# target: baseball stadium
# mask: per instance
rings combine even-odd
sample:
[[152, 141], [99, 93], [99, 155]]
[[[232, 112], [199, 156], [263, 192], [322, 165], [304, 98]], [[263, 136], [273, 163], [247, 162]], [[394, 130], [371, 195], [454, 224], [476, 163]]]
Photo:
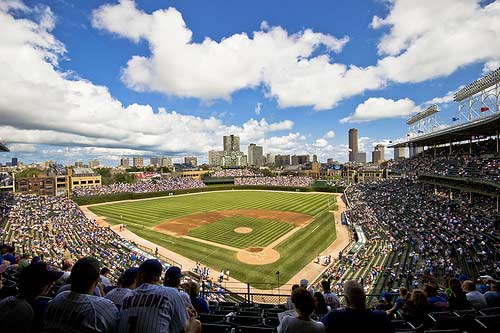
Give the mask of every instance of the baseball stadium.
[[[500, 1], [462, 0], [444, 5], [440, 2], [385, 1], [372, 11], [370, 29], [391, 26], [377, 44], [377, 63], [366, 67], [333, 63], [332, 52], [336, 56], [350, 40], [304, 28], [294, 35], [263, 20], [259, 30], [214, 39], [193, 35], [191, 18], [197, 16], [192, 4], [177, 4], [187, 16], [186, 22], [177, 8], [128, 0], [102, 4], [70, 4], [63, 1], [33, 2], [16, 0], [0, 2], [0, 24], [13, 32], [0, 37], [0, 123], [0, 332], [239, 333], [477, 333], [500, 333], [500, 64], [499, 60]], [[337, 105], [354, 110], [335, 120], [347, 140], [338, 141], [332, 129], [315, 136], [297, 132], [280, 135], [305, 122], [332, 119], [317, 111], [335, 109]], [[294, 108], [300, 116], [284, 120], [265, 103], [257, 102], [250, 120], [238, 126], [223, 122], [237, 117], [224, 107], [261, 98], [272, 99], [277, 109]], [[492, 38], [484, 51], [469, 37], [474, 58], [461, 64], [459, 48], [473, 29], [476, 38]], [[89, 49], [110, 47], [94, 77], [88, 68], [95, 51], [82, 52], [84, 41], [90, 41]], [[438, 34], [454, 61], [427, 67], [446, 52], [429, 42]], [[487, 22], [497, 22], [486, 31], [461, 11], [466, 9]], [[356, 107], [349, 99], [365, 93], [387, 92], [386, 98], [370, 96]], [[199, 110], [189, 115], [164, 109], [165, 103]], [[421, 94], [423, 90], [434, 98], [392, 100], [399, 94]], [[247, 83], [242, 76], [255, 70], [247, 58], [264, 62]], [[124, 65], [121, 52], [133, 46], [139, 48]], [[421, 45], [439, 51], [412, 56]], [[80, 66], [78, 72], [67, 66], [71, 55]], [[363, 38], [364, 48], [374, 40], [371, 32]], [[455, 87], [440, 98], [434, 90]], [[339, 70], [344, 72], [340, 81], [329, 80]], [[396, 68], [412, 68], [399, 77]], [[235, 70], [228, 73], [214, 59]], [[373, 148], [371, 162], [366, 162], [368, 148]], [[244, 18], [258, 14], [247, 8]], [[238, 24], [228, 15], [228, 26]], [[383, 141], [369, 138], [376, 132]], [[353, 122], [361, 129], [344, 127]], [[234, 78], [236, 88], [226, 88]], [[331, 83], [338, 91], [323, 87]], [[371, 79], [377, 82], [359, 87]]]

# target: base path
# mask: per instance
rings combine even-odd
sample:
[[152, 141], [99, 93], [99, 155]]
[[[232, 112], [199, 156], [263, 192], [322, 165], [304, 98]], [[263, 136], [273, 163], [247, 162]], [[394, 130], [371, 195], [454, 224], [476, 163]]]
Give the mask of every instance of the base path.
[[[137, 244], [153, 249], [158, 248], [159, 254], [172, 259], [180, 263], [185, 271], [194, 269], [197, 262], [158, 245], [143, 238], [126, 229], [123, 231], [119, 231], [119, 225], [112, 226], [108, 223], [103, 218], [98, 216], [89, 210], [87, 205], [79, 207], [85, 215], [90, 219], [95, 220], [99, 225], [109, 227], [122, 237]], [[337, 194], [337, 203], [338, 209], [334, 213], [335, 218], [336, 240], [325, 250], [320, 255], [331, 255], [334, 257], [349, 244], [349, 238], [348, 227], [341, 224], [341, 214], [345, 209], [345, 205], [341, 198], [341, 194]], [[297, 283], [304, 278], [312, 281], [316, 276], [322, 272], [325, 267], [312, 261], [287, 282], [285, 284], [292, 284]], [[246, 292], [247, 288], [247, 284], [230, 277], [227, 281], [227, 289], [239, 292]], [[278, 294], [278, 289], [266, 290], [251, 288], [252, 293]], [[217, 281], [219, 274], [218, 268], [210, 267], [211, 271], [210, 275], [213, 280]], [[283, 288], [280, 293], [284, 293]], [[309, 192], [308, 194], [317, 192]]]

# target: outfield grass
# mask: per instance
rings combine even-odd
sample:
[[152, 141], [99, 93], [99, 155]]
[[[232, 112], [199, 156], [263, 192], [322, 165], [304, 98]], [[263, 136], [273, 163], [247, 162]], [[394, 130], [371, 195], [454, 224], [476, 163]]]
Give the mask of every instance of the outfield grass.
[[[271, 243], [294, 228], [291, 224], [280, 221], [252, 218], [250, 217], [228, 217], [210, 224], [191, 229], [189, 233], [190, 236], [222, 244], [239, 248], [258, 247], [264, 247]], [[251, 228], [252, 232], [245, 234], [235, 232], [234, 228], [243, 227]]]
[[[330, 194], [311, 194], [283, 192], [248, 191], [230, 191], [169, 197], [157, 199], [139, 201], [123, 202], [91, 207], [88, 208], [98, 215], [106, 217], [106, 221], [113, 224], [125, 223], [129, 230], [144, 238], [193, 260], [199, 261], [217, 270], [223, 269], [230, 270], [232, 277], [244, 282], [249, 282], [256, 288], [267, 289], [276, 287], [276, 271], [280, 271], [280, 283], [284, 284], [309, 262], [313, 259], [335, 240], [335, 226], [332, 213], [328, 212], [328, 202], [335, 201], [335, 196]], [[275, 248], [282, 254], [279, 260], [271, 264], [258, 266], [243, 264], [236, 259], [236, 252], [187, 239], [183, 239], [153, 231], [152, 227], [167, 220], [189, 214], [232, 209], [267, 209], [297, 212], [315, 216], [315, 220], [306, 227], [302, 228], [283, 243]]]

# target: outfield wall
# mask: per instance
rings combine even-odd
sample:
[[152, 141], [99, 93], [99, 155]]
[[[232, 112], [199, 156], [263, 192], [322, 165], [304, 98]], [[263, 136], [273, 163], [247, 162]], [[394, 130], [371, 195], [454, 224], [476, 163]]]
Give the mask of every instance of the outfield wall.
[[304, 192], [317, 192], [340, 193], [344, 192], [344, 188], [338, 187], [307, 187], [263, 186], [236, 186], [214, 185], [201, 188], [186, 189], [182, 190], [163, 192], [135, 193], [118, 193], [114, 194], [97, 196], [77, 197], [72, 199], [79, 205], [89, 205], [107, 202], [141, 199], [168, 196], [171, 192], [175, 195], [182, 194], [208, 192], [226, 190], [266, 190], [281, 191]]

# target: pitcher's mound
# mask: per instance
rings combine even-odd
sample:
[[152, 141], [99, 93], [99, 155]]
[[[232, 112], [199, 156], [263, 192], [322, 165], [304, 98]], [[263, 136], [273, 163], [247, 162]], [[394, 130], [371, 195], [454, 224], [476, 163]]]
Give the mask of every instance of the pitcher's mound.
[[247, 234], [252, 232], [253, 230], [252, 228], [244, 227], [239, 227], [234, 229], [234, 232], [243, 234]]
[[278, 260], [280, 256], [279, 252], [271, 248], [258, 248], [250, 248], [243, 250], [238, 251], [236, 255], [237, 259], [241, 262], [252, 265], [263, 265], [272, 263]]

